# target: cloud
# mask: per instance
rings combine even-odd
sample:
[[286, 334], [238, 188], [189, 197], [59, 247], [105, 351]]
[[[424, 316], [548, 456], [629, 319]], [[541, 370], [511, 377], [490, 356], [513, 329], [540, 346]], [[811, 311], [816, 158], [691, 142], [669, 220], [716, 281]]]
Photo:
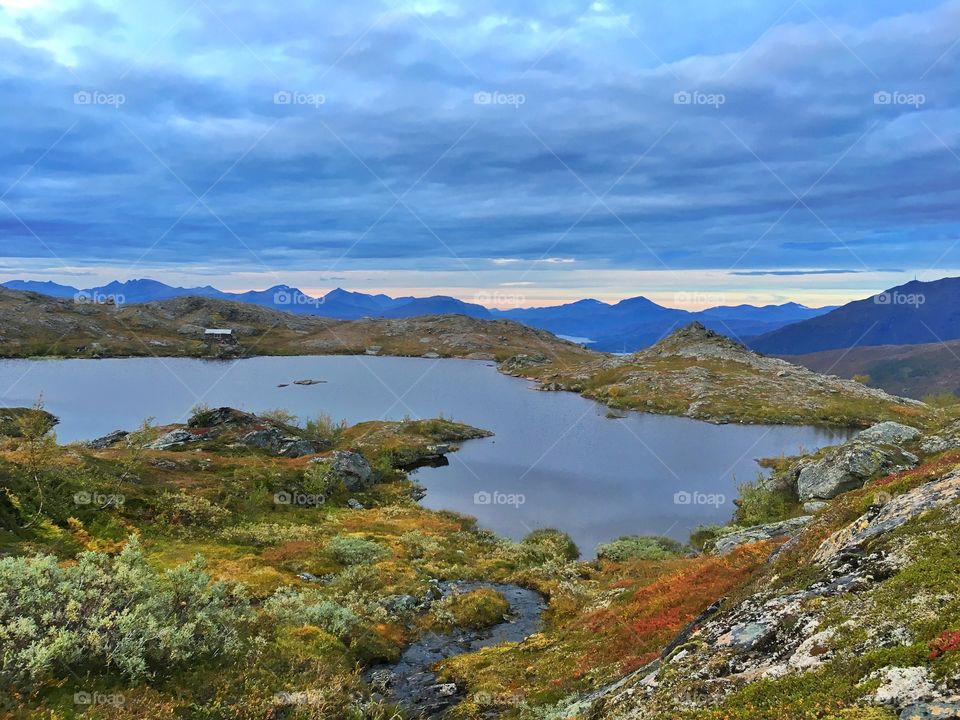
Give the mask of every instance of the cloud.
[[[50, 264], [130, 267], [132, 271], [188, 265], [283, 274], [300, 268], [321, 272], [400, 268], [477, 273], [494, 265], [501, 283], [519, 283], [537, 265], [668, 270], [730, 269], [733, 275], [840, 275], [891, 264], [923, 269], [958, 259], [960, 189], [960, 50], [954, 46], [960, 3], [917, 1], [908, 14], [888, 3], [799, 4], [771, 28], [781, 12], [753, 0], [736, 8], [691, 0], [656, 9], [618, 2], [584, 4], [510, 1], [386, 3], [369, 0], [323, 8], [304, 1], [282, 5], [258, 0], [240, 6], [217, 1], [188, 8], [170, 3], [30, 3], [0, 22], [0, 103], [0, 224], [5, 259], [42, 259]], [[124, 102], [74, 102], [79, 91], [123, 97]]]

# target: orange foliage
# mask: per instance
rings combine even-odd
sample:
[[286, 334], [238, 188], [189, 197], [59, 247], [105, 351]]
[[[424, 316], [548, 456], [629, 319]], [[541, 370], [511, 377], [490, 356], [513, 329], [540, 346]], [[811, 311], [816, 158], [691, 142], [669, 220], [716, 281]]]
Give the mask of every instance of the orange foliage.
[[652, 661], [672, 639], [711, 604], [748, 580], [756, 569], [764, 563], [770, 552], [771, 543], [759, 543], [741, 548], [727, 556], [702, 556], [672, 564], [660, 577], [641, 585], [607, 608], [591, 612], [581, 620], [583, 629], [602, 639], [581, 659], [578, 672], [609, 663], [618, 663], [623, 672], [628, 672]]

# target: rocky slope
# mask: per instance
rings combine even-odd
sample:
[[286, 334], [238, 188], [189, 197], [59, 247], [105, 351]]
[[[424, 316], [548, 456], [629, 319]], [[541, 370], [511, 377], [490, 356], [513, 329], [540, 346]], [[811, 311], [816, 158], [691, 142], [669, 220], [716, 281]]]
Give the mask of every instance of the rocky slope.
[[[640, 720], [666, 718], [796, 720], [800, 718], [902, 719], [960, 717], [960, 561], [953, 549], [960, 538], [960, 442], [954, 425], [934, 438], [889, 422], [863, 434], [851, 444], [886, 448], [914, 458], [909, 467], [875, 467], [874, 472], [841, 489], [812, 516], [766, 527], [741, 530], [716, 542], [717, 552], [737, 552], [753, 543], [766, 543], [771, 552], [767, 564], [746, 587], [712, 605], [651, 663], [592, 694], [562, 704], [548, 717], [587, 720]], [[845, 470], [843, 453], [835, 449], [819, 459], [806, 459], [803, 463], [817, 462], [842, 474]]]

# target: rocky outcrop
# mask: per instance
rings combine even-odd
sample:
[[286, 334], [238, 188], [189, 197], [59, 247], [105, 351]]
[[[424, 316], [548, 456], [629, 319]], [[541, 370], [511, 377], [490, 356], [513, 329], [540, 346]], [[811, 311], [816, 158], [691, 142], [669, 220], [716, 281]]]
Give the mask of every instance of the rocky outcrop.
[[960, 471], [951, 474], [940, 480], [926, 484], [893, 498], [884, 504], [875, 506], [867, 513], [853, 523], [824, 541], [814, 559], [821, 564], [829, 564], [838, 557], [860, 552], [870, 540], [897, 528], [926, 511], [951, 504], [960, 499]]
[[251, 431], [239, 439], [238, 444], [245, 446], [266, 450], [274, 454], [286, 457], [298, 457], [317, 453], [317, 447], [311, 442], [289, 434], [276, 427], [267, 427]]
[[318, 458], [310, 462], [328, 466], [332, 475], [341, 481], [347, 489], [352, 492], [365, 490], [374, 484], [378, 478], [364, 456], [357, 452], [337, 450], [328, 458]]
[[713, 550], [719, 554], [726, 554], [745, 544], [757, 542], [794, 535], [813, 520], [812, 516], [803, 516], [779, 522], [740, 529], [720, 537], [714, 541]]
[[849, 442], [831, 449], [822, 458], [812, 461], [801, 461], [785, 477], [796, 477], [795, 493], [802, 502], [829, 500], [845, 492], [863, 487], [868, 481], [881, 475], [915, 466], [919, 461], [917, 457], [903, 449], [902, 445], [919, 437], [920, 431], [912, 427], [893, 422], [883, 422], [860, 433]]
[[101, 437], [85, 442], [84, 446], [90, 449], [104, 449], [109, 447], [126, 438], [129, 434], [127, 431], [117, 430]]

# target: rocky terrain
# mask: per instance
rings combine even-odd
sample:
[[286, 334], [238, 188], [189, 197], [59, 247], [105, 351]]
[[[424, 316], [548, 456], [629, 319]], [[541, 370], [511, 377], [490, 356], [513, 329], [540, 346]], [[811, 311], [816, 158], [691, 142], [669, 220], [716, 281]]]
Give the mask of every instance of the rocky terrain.
[[[931, 411], [923, 428], [889, 420], [872, 426], [842, 444], [807, 456], [771, 459], [772, 475], [761, 485], [744, 485], [730, 526], [697, 529], [687, 546], [667, 538], [623, 537], [602, 546], [589, 563], [561, 530], [538, 529], [517, 544], [498, 538], [467, 517], [424, 509], [407, 468], [437, 461], [483, 431], [444, 419], [343, 425], [322, 417], [303, 424], [279, 411], [254, 416], [231, 408], [199, 408], [186, 424], [121, 430], [81, 445], [57, 446], [54, 419], [40, 409], [8, 411], [0, 446], [0, 699], [12, 716], [135, 718], [313, 718], [382, 720], [434, 716], [455, 720], [640, 719], [738, 720], [875, 719], [952, 717], [960, 703], [960, 419], [947, 410]], [[741, 352], [707, 338], [698, 355]], [[672, 351], [692, 352], [684, 341]]]
[[545, 389], [570, 389], [618, 409], [631, 409], [684, 416], [716, 422], [816, 423], [863, 426], [882, 419], [917, 420], [927, 412], [922, 402], [892, 396], [854, 381], [816, 373], [777, 358], [764, 357], [736, 342], [695, 323], [675, 332], [654, 346], [630, 356], [601, 356], [574, 364], [546, 358], [521, 357], [509, 359], [500, 366], [505, 371], [539, 380]]

